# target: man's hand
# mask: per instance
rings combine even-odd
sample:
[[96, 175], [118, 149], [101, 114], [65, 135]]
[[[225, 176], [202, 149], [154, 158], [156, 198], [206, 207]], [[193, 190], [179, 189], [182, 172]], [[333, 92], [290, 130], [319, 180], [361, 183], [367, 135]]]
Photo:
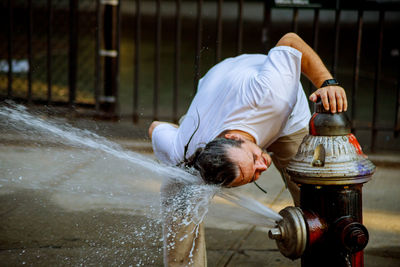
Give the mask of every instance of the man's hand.
[[309, 99], [314, 102], [316, 102], [319, 96], [321, 98], [324, 108], [331, 111], [331, 113], [336, 113], [336, 111], [340, 112], [348, 110], [347, 109], [347, 99], [345, 91], [342, 87], [338, 86], [328, 86], [320, 88], [310, 95]]

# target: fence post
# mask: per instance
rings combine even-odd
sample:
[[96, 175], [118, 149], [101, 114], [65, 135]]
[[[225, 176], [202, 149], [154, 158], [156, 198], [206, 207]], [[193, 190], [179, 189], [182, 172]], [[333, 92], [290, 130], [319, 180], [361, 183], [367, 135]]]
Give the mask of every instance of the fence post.
[[104, 57], [104, 95], [100, 99], [100, 109], [105, 112], [107, 116], [114, 118], [117, 116], [118, 106], [118, 90], [119, 82], [118, 84], [119, 68], [119, 22], [120, 2], [117, 0], [102, 0], [100, 4], [104, 5], [103, 20], [103, 46], [104, 48], [99, 51], [100, 56]]
[[243, 42], [242, 38], [243, 40], [243, 0], [239, 0], [238, 3], [238, 10], [237, 29], [237, 55], [241, 54], [242, 52]]
[[13, 53], [13, 24], [14, 26], [13, 19], [13, 2], [14, 1], [10, 0], [8, 2], [8, 19], [9, 23], [8, 28], [8, 34], [7, 38], [8, 42], [7, 49], [8, 47], [8, 67], [9, 65], [8, 72], [8, 77], [7, 94], [7, 98], [12, 98], [13, 78], [13, 67], [12, 63]]
[[202, 18], [203, 0], [197, 0], [197, 9], [196, 30], [196, 51], [194, 67], [194, 73], [195, 71], [194, 80], [194, 95], [196, 94], [197, 90], [198, 82], [200, 78], [200, 71], [201, 57], [202, 37]]
[[222, 43], [222, 39], [223, 35], [222, 34], [223, 32], [222, 15], [223, 0], [218, 0], [217, 7], [217, 14], [216, 33], [216, 48], [215, 59], [215, 63], [217, 63], [221, 61], [221, 55]]
[[397, 56], [397, 64], [398, 72], [396, 94], [396, 114], [394, 132], [394, 137], [397, 138], [399, 137], [400, 131], [400, 57], [398, 54]]
[[181, 13], [181, 0], [176, 0], [176, 4], [175, 27], [175, 53], [174, 68], [173, 91], [173, 112], [172, 116], [173, 120], [174, 123], [178, 123], [178, 104], [179, 104], [178, 100], [180, 71], [181, 48]]
[[335, 24], [334, 35], [335, 37], [334, 42], [333, 53], [332, 68], [331, 72], [332, 72], [333, 77], [336, 77], [337, 73], [338, 57], [339, 49], [339, 41], [340, 25], [341, 9], [342, 11], [340, 4], [340, 0], [336, 0], [335, 19]]
[[154, 73], [154, 79], [153, 102], [153, 120], [158, 120], [159, 114], [158, 115], [159, 95], [160, 72], [160, 67], [161, 45], [161, 28], [162, 24], [161, 15], [161, 0], [157, 0], [156, 3], [156, 20], [155, 25], [156, 23], [155, 32], [155, 53], [154, 58], [155, 56]]
[[269, 33], [271, 21], [271, 14], [272, 2], [270, 1], [265, 1], [263, 7], [263, 23], [261, 35], [261, 41], [263, 50], [262, 53], [268, 53], [266, 52], [270, 49], [271, 43]]
[[50, 104], [52, 99], [52, 40], [53, 26], [52, 28], [53, 19], [52, 0], [47, 0], [47, 48], [46, 52], [47, 60], [46, 64], [47, 68], [47, 104]]
[[379, 101], [378, 100], [379, 96], [380, 84], [381, 72], [382, 68], [381, 63], [382, 65], [383, 49], [383, 44], [384, 22], [385, 12], [382, 8], [379, 12], [379, 29], [378, 48], [378, 52], [376, 61], [376, 65], [374, 81], [374, 85], [373, 106], [372, 131], [371, 146], [371, 152], [375, 152], [376, 148], [378, 129], [377, 123], [378, 121], [378, 105]]
[[399, 137], [400, 129], [400, 57], [398, 54], [397, 59], [398, 73], [396, 91], [396, 113], [394, 132], [394, 137], [397, 138]]
[[139, 121], [139, 103], [138, 99], [139, 97], [139, 93], [140, 65], [141, 43], [141, 0], [136, 0], [136, 4], [135, 31], [134, 35], [135, 39], [134, 44], [134, 73], [133, 78], [134, 76], [133, 85], [133, 122], [136, 123]]
[[70, 0], [69, 23], [69, 71], [68, 75], [69, 93], [69, 105], [73, 105], [75, 101], [76, 95], [77, 70], [78, 48], [78, 8], [79, 0]]
[[351, 116], [352, 114], [352, 131], [355, 135], [356, 127], [356, 114], [357, 108], [356, 110], [357, 99], [357, 95], [359, 79], [360, 68], [361, 50], [362, 37], [363, 25], [363, 10], [361, 7], [358, 12], [357, 31], [357, 38], [356, 49], [354, 65], [353, 83], [352, 96], [352, 106], [351, 104], [352, 111]]
[[28, 73], [28, 90], [27, 95], [28, 103], [31, 104], [32, 102], [32, 70], [33, 66], [32, 61], [32, 44], [33, 24], [33, 17], [32, 4], [32, 0], [28, 0], [28, 16], [27, 20], [28, 40], [28, 48], [27, 50], [29, 66]]

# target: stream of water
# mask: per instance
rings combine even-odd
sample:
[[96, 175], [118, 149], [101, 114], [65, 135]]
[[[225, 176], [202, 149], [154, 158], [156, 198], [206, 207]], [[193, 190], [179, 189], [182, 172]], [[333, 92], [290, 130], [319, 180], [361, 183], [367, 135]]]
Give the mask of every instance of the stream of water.
[[[29, 111], [26, 107], [9, 102], [0, 107], [0, 126], [3, 137], [20, 143], [18, 155], [12, 152], [5, 153], [0, 150], [0, 193], [21, 188], [53, 192], [52, 200], [63, 208], [75, 210], [95, 209], [101, 207], [105, 209], [109, 207], [114, 212], [138, 214], [146, 217], [150, 220], [132, 230], [134, 236], [161, 241], [160, 232], [151, 235], [148, 231], [153, 228], [152, 222], [162, 223], [160, 204], [160, 188], [162, 184], [175, 183], [181, 184], [185, 189], [185, 194], [177, 195], [173, 205], [163, 210], [164, 214], [180, 208], [184, 205], [184, 218], [181, 223], [186, 225], [192, 223], [198, 226], [207, 214], [211, 199], [217, 195], [252, 212], [252, 223], [269, 227], [274, 226], [276, 221], [281, 219], [280, 215], [253, 199], [246, 196], [239, 195], [228, 189], [222, 189], [217, 186], [205, 185], [199, 177], [176, 167], [166, 166], [147, 156], [124, 149], [118, 144], [87, 130], [74, 127], [63, 121], [58, 121], [43, 114]], [[141, 256], [135, 260], [139, 265], [151, 263], [151, 255]], [[238, 217], [226, 214], [227, 220], [234, 220]]]

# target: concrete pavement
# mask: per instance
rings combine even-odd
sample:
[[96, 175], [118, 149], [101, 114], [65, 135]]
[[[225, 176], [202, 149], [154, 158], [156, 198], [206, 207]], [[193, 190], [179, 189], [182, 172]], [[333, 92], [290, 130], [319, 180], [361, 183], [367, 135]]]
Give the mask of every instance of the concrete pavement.
[[[129, 162], [96, 151], [70, 147], [50, 142], [44, 142], [45, 138], [35, 141], [26, 141], [27, 135], [21, 136], [15, 132], [2, 129], [0, 140], [0, 265], [5, 266], [162, 266], [161, 225], [157, 218], [158, 191], [161, 181], [146, 170], [138, 168]], [[274, 244], [267, 236], [267, 228], [253, 225], [260, 221], [253, 221], [251, 213], [216, 196], [205, 219], [208, 262], [209, 266], [300, 266], [299, 260], [292, 261], [282, 256]], [[365, 185], [363, 190], [364, 212], [364, 222], [370, 232], [370, 240], [365, 252], [365, 266], [400, 266], [400, 190], [398, 185], [400, 177], [400, 158], [395, 154], [372, 155], [377, 157], [378, 167], [373, 179]], [[250, 196], [276, 211], [292, 204], [288, 191], [284, 187], [277, 170], [272, 168], [260, 178], [259, 184], [269, 192], [265, 194], [251, 184], [235, 189], [241, 194]], [[98, 131], [125, 147], [138, 151], [143, 155], [153, 157], [149, 152], [150, 144], [144, 137], [129, 138], [129, 131], [137, 132], [128, 125], [120, 127], [116, 124], [110, 124], [106, 131]], [[116, 134], [117, 129], [125, 134]]]

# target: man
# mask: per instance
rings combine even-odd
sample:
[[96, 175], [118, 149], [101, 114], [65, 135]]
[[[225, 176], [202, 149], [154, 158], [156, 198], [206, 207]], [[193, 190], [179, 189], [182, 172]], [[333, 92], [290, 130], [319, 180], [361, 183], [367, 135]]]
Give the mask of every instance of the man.
[[347, 101], [344, 89], [337, 84], [317, 54], [297, 34], [289, 33], [282, 37], [268, 55], [244, 55], [224, 60], [215, 66], [199, 81], [197, 93], [180, 126], [164, 122], [154, 121], [149, 128], [149, 135], [152, 139], [153, 148], [157, 158], [167, 164], [192, 166], [199, 171], [205, 182], [231, 187], [243, 185], [257, 180], [262, 172], [268, 169], [271, 163], [271, 158], [263, 149], [273, 153], [272, 160], [279, 169], [296, 205], [299, 201], [299, 190], [286, 174], [285, 169], [290, 160], [295, 154], [303, 138], [308, 132], [307, 128], [310, 117], [310, 113], [305, 95], [300, 82], [301, 72], [318, 88], [309, 98], [313, 103], [320, 97], [325, 108], [333, 113], [347, 110]]

